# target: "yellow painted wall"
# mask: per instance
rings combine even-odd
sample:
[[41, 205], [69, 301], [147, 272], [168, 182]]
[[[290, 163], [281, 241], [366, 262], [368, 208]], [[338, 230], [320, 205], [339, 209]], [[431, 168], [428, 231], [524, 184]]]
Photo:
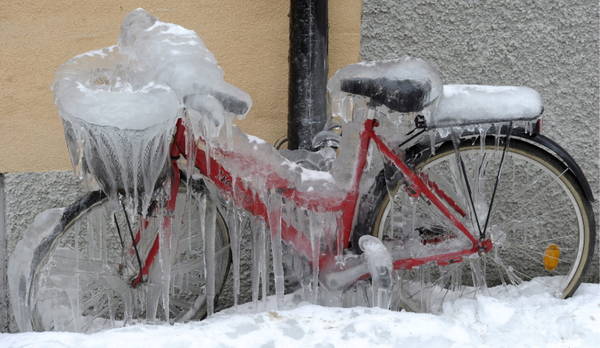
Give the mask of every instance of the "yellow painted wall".
[[[60, 120], [54, 105], [50, 88], [56, 68], [74, 55], [116, 43], [121, 21], [128, 12], [141, 6], [163, 21], [176, 23], [196, 31], [215, 55], [225, 72], [226, 80], [249, 92], [254, 101], [254, 107], [247, 119], [238, 123], [245, 131], [272, 141], [286, 133], [287, 122], [288, 30], [289, 0], [198, 0], [160, 1], [103, 0], [91, 1], [58, 0], [0, 0], [0, 172], [44, 171], [70, 168]], [[359, 33], [361, 10], [361, 0], [329, 0], [330, 29], [329, 54], [330, 74], [344, 65], [357, 61], [359, 54]]]

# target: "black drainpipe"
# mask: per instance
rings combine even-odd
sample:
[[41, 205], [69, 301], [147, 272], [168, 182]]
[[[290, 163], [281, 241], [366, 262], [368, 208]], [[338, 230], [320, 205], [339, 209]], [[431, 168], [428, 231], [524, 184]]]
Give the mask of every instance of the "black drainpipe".
[[328, 46], [328, 0], [290, 0], [290, 30], [288, 120], [288, 149], [310, 149], [313, 136], [324, 128], [327, 117], [326, 89], [328, 66], [327, 62]]

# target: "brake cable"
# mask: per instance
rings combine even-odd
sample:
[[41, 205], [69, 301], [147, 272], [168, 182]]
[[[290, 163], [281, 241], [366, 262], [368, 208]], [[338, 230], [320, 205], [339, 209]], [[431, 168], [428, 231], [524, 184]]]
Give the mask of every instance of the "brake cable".
[[120, 229], [117, 219], [116, 214], [115, 212], [113, 215], [113, 220], [115, 225], [122, 249], [124, 249], [125, 248], [124, 243]]

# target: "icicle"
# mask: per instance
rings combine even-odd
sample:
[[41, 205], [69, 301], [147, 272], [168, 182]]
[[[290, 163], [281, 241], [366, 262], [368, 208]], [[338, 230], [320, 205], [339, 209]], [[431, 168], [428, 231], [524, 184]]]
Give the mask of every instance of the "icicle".
[[259, 232], [259, 218], [253, 218], [251, 222], [252, 248], [251, 282], [252, 290], [252, 298], [253, 306], [256, 310], [258, 303], [260, 284], [260, 274], [259, 263], [260, 259], [259, 250], [260, 237]]
[[310, 283], [311, 285], [310, 289], [311, 301], [316, 304], [318, 299], [319, 271], [320, 247], [321, 243], [322, 227], [321, 222], [318, 216], [314, 213], [308, 211], [308, 217], [311, 248], [312, 252], [311, 256], [312, 278]]
[[186, 164], [186, 186], [185, 205], [187, 209], [187, 223], [188, 245], [188, 252], [192, 253], [192, 226], [193, 206], [191, 200], [193, 189], [191, 185], [192, 176], [194, 172], [197, 149], [195, 138], [192, 127], [188, 118], [185, 116], [184, 120], [186, 128], [186, 137], [185, 150], [187, 155]]
[[234, 306], [237, 306], [240, 293], [240, 246], [242, 229], [244, 224], [245, 219], [243, 213], [238, 211], [236, 215], [236, 239], [231, 241], [232, 245], [233, 261], [233, 271], [234, 302]]
[[435, 155], [436, 149], [436, 136], [435, 132], [430, 132], [429, 137], [430, 138], [430, 142], [431, 156]]
[[266, 309], [267, 303], [267, 297], [269, 280], [268, 265], [268, 260], [267, 253], [269, 240], [267, 237], [266, 227], [264, 222], [260, 219], [259, 228], [259, 251], [260, 255], [259, 264], [261, 277], [262, 295], [263, 304]]
[[88, 251], [89, 258], [95, 260], [99, 260], [102, 256], [101, 254], [103, 250], [102, 240], [102, 236], [104, 223], [104, 219], [103, 210], [101, 209], [100, 211], [96, 211], [89, 215], [87, 219], [87, 243], [86, 247]]
[[236, 188], [236, 179], [234, 178], [232, 183], [234, 199], [234, 202], [228, 202], [228, 222], [232, 257], [233, 273], [233, 285], [234, 307], [237, 308], [240, 289], [240, 236], [243, 218], [243, 212], [238, 210], [235, 206]]
[[266, 227], [264, 221], [259, 217], [254, 217], [251, 222], [252, 226], [252, 267], [251, 271], [252, 285], [252, 296], [253, 306], [255, 310], [259, 310], [259, 298], [262, 289], [262, 295], [263, 303], [266, 309], [266, 301], [268, 282], [268, 260], [266, 251], [268, 246], [268, 239], [266, 235]]
[[215, 236], [216, 218], [217, 210], [216, 205], [212, 198], [207, 201], [205, 217], [206, 217], [205, 224], [205, 242], [206, 268], [206, 287], [207, 309], [207, 316], [211, 316], [214, 312], [215, 286]]
[[[418, 224], [417, 217], [417, 199], [413, 197], [408, 197], [409, 204], [411, 217], [410, 222], [411, 220], [411, 225], [409, 233], [409, 239], [417, 239], [418, 237], [418, 233], [417, 228]], [[414, 254], [417, 250], [410, 249], [409, 253], [413, 256], [418, 256]]]
[[[81, 287], [80, 272], [76, 272], [75, 277], [76, 290], [75, 293], [70, 292], [70, 301], [75, 303], [74, 310], [75, 328], [76, 332], [81, 330], [81, 319], [82, 319], [80, 315], [81, 311], [81, 297], [80, 299]], [[75, 269], [77, 270], [81, 269], [80, 266], [80, 255], [79, 236], [76, 235], [74, 239], [75, 239], [74, 251], [76, 256], [75, 263]]]
[[478, 291], [486, 291], [487, 287], [485, 275], [485, 264], [482, 258], [474, 258], [476, 259], [470, 258], [469, 262], [473, 284], [477, 292]]
[[486, 138], [487, 132], [487, 128], [481, 127], [480, 125], [479, 129], [480, 139], [480, 151], [482, 155], [485, 151]]
[[502, 125], [501, 123], [496, 125], [495, 145], [496, 148], [499, 148], [501, 135], [502, 133]]
[[171, 252], [173, 248], [172, 241], [172, 217], [166, 215], [170, 213], [162, 206], [156, 218], [157, 219], [159, 242], [159, 250], [158, 254], [160, 269], [160, 281], [162, 300], [162, 305], [164, 313], [164, 318], [167, 323], [170, 319], [170, 294], [171, 272], [172, 259]]
[[[145, 295], [144, 293], [145, 299], [141, 297], [140, 302], [145, 303], [146, 307], [146, 321], [151, 322], [156, 321], [157, 314], [159, 301], [161, 296], [160, 290], [160, 286], [152, 282], [148, 282], [145, 287]], [[157, 269], [156, 267], [152, 269]]]
[[273, 268], [277, 306], [280, 307], [283, 305], [284, 293], [284, 277], [282, 251], [281, 226], [282, 202], [281, 196], [275, 192], [270, 192], [268, 197], [269, 217], [269, 224], [271, 235], [271, 244]]
[[344, 247], [344, 243], [343, 236], [337, 231], [344, 231], [344, 226], [341, 212], [338, 214], [334, 214], [334, 219], [332, 228], [331, 233], [336, 243], [336, 257], [335, 255], [336, 262], [336, 266], [341, 267], [345, 267]]

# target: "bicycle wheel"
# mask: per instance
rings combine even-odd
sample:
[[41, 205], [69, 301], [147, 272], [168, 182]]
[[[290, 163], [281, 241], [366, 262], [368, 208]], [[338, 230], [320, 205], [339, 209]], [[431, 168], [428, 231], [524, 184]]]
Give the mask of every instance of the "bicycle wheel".
[[[499, 138], [488, 136], [483, 143], [480, 137], [464, 138], [456, 148], [450, 141], [443, 145], [432, 156], [428, 148], [414, 154], [416, 171], [425, 175], [456, 203], [465, 215], [460, 219], [478, 239], [480, 230], [484, 230], [494, 243], [492, 251], [463, 258], [444, 266], [434, 262], [411, 269], [397, 271], [393, 307], [415, 311], [438, 312], [445, 301], [482, 292], [494, 294], [504, 291], [518, 293], [524, 286], [532, 291], [549, 291], [561, 298], [569, 297], [575, 292], [592, 257], [595, 234], [595, 226], [593, 212], [590, 204], [581, 191], [574, 176], [562, 162], [547, 152], [515, 137], [511, 139], [503, 161], [504, 137], [498, 145]], [[470, 248], [470, 242], [436, 208], [422, 197], [414, 198], [397, 173], [381, 173], [387, 177], [387, 192], [380, 194], [379, 205], [371, 218], [374, 223], [371, 233], [392, 245], [394, 252], [402, 257], [422, 257]], [[489, 208], [501, 161], [502, 165], [491, 213], [487, 222]], [[529, 285], [515, 286], [529, 280]], [[458, 216], [456, 209], [448, 208]]]
[[[174, 213], [170, 233], [162, 227], [163, 217], [149, 217], [149, 222], [140, 235], [137, 247], [142, 262], [150, 250], [155, 237], [159, 233], [161, 246], [146, 280], [137, 286], [131, 286], [131, 280], [139, 273], [139, 265], [129, 229], [129, 223], [134, 236], [142, 221], [129, 212], [125, 212], [119, 203], [109, 201], [103, 194], [88, 195], [65, 210], [56, 233], [37, 248], [32, 269], [31, 284], [27, 298], [31, 319], [31, 328], [35, 330], [52, 330], [90, 332], [111, 327], [121, 326], [139, 321], [183, 321], [203, 316], [206, 312], [206, 282], [204, 268], [204, 240], [200, 226], [204, 222], [198, 211], [203, 209], [203, 199], [197, 196], [183, 205], [185, 193], [180, 191], [177, 208]], [[227, 275], [230, 259], [228, 232], [223, 218], [217, 213], [215, 237], [215, 281], [217, 292], [222, 288]], [[171, 248], [163, 247], [170, 244]]]

